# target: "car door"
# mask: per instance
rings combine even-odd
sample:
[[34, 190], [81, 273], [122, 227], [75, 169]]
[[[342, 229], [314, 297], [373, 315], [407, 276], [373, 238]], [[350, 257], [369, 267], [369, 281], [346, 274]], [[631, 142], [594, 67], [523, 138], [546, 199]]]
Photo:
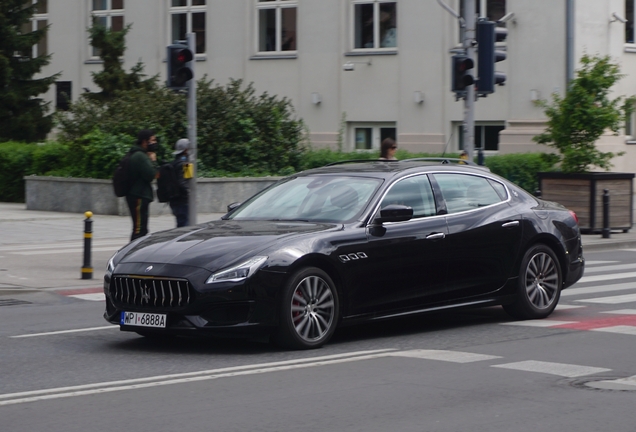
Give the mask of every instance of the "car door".
[[508, 278], [514, 274], [513, 265], [521, 244], [522, 234], [521, 216], [509, 204], [508, 191], [502, 183], [482, 176], [460, 173], [437, 173], [431, 176], [444, 197], [447, 213], [448, 234], [446, 243], [450, 259], [450, 265], [447, 290], [451, 299], [469, 297], [496, 291], [504, 285]]
[[445, 290], [447, 262], [447, 250], [445, 244], [447, 229], [445, 217], [437, 214], [436, 206], [429, 180], [426, 175], [417, 175], [399, 180], [388, 189], [381, 201], [376, 213], [388, 204], [400, 204], [413, 207], [414, 217], [408, 221], [371, 225], [367, 226], [367, 240], [366, 257], [358, 279], [350, 292], [349, 305], [354, 314], [377, 314], [391, 310], [412, 309], [428, 302], [436, 301]]

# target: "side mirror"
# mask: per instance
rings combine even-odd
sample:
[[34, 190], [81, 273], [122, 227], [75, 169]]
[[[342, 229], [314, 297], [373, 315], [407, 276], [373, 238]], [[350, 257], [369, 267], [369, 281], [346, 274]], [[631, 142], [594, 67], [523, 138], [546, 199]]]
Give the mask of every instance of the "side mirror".
[[380, 210], [380, 216], [375, 218], [374, 223], [377, 224], [381, 224], [387, 222], [396, 222], [407, 221], [413, 218], [413, 209], [409, 206], [394, 204], [392, 204], [385, 207]]
[[227, 211], [228, 213], [232, 211], [238, 207], [243, 203], [240, 202], [236, 202], [229, 204], [227, 207]]

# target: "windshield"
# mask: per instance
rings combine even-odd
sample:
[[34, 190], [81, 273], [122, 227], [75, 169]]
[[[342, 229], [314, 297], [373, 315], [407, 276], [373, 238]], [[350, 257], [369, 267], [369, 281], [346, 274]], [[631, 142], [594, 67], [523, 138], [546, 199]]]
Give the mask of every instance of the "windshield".
[[381, 180], [372, 178], [325, 175], [321, 176], [293, 177], [276, 184], [244, 203], [227, 218], [237, 220], [293, 220], [331, 222], [344, 222], [352, 220], [360, 214], [381, 183]]

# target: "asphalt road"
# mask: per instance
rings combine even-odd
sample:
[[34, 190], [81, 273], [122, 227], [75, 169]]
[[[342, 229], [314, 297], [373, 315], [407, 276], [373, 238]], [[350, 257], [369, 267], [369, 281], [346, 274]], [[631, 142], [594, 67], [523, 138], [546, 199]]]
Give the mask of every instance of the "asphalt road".
[[121, 429], [139, 431], [489, 431], [635, 431], [636, 388], [636, 248], [586, 253], [588, 263], [584, 279], [563, 293], [558, 310], [547, 320], [513, 322], [499, 307], [452, 312], [377, 323], [339, 330], [332, 341], [322, 349], [298, 352], [282, 351], [263, 341], [177, 339], [153, 341], [109, 327], [102, 318], [103, 300], [77, 289], [14, 290], [0, 298], [0, 431], [108, 431]]

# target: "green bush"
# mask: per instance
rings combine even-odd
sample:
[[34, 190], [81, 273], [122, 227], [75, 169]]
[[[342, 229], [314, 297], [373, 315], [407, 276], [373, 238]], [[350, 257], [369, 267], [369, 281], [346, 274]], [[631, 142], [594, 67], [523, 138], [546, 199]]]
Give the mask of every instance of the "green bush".
[[36, 146], [33, 151], [32, 160], [32, 164], [30, 170], [30, 174], [45, 175], [59, 175], [50, 173], [57, 173], [64, 169], [68, 163], [69, 149], [68, 145], [62, 143], [51, 141]]
[[0, 143], [0, 201], [11, 202], [25, 202], [25, 189], [23, 176], [33, 174], [32, 169], [33, 153], [36, 148], [36, 144], [29, 144], [13, 142]]
[[533, 194], [539, 188], [537, 173], [540, 172], [554, 171], [559, 156], [553, 154], [539, 153], [516, 153], [501, 155], [489, 156], [485, 158], [484, 163], [493, 173], [505, 178], [516, 184], [525, 190]]

